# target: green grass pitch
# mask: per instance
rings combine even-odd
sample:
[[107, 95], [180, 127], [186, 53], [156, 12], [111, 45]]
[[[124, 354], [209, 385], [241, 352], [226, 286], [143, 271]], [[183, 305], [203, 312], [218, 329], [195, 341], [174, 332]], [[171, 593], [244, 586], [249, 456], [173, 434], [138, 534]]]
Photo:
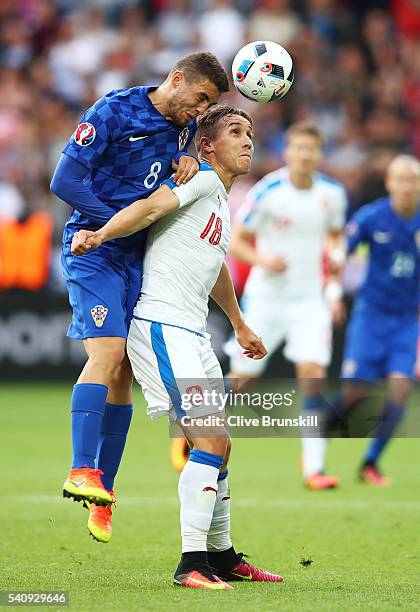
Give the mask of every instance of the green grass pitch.
[[[234, 439], [230, 471], [233, 540], [238, 551], [246, 552], [256, 564], [285, 576], [285, 584], [237, 584], [232, 592], [206, 592], [173, 587], [171, 578], [179, 558], [177, 476], [169, 466], [167, 429], [165, 421], [151, 422], [145, 416], [140, 392], [136, 392], [136, 413], [117, 484], [119, 502], [114, 515], [114, 538], [107, 546], [93, 541], [86, 530], [87, 513], [80, 505], [61, 498], [61, 487], [68, 469], [70, 454], [69, 400], [71, 385], [26, 385], [0, 387], [1, 476], [0, 535], [0, 590], [67, 590], [70, 594], [70, 607], [76, 610], [184, 610], [199, 606], [203, 611], [240, 610], [264, 611], [279, 610], [419, 610], [420, 542], [419, 441], [415, 439], [396, 439], [384, 457], [383, 468], [395, 481], [391, 488], [373, 490], [355, 482], [355, 471], [365, 440], [332, 440], [329, 450], [329, 467], [342, 478], [342, 486], [338, 491], [310, 492], [303, 489], [298, 470], [299, 440], [272, 439]], [[302, 557], [314, 560], [306, 569], [300, 563]]]

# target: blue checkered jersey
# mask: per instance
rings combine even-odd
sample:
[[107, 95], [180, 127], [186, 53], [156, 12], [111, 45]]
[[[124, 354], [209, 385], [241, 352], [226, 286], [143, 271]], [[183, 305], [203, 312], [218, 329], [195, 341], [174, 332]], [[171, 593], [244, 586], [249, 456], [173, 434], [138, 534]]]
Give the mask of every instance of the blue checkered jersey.
[[419, 210], [412, 218], [404, 218], [396, 213], [392, 206], [389, 198], [385, 197], [364, 206], [356, 212], [347, 225], [346, 229], [349, 251], [353, 251], [359, 243], [367, 243], [370, 248], [370, 255], [367, 276], [359, 292], [359, 297], [383, 311], [404, 314], [417, 312], [418, 303], [420, 276], [420, 214]]
[[[85, 112], [78, 127], [65, 147], [63, 152], [85, 166], [90, 171], [85, 180], [85, 186], [90, 190], [102, 201], [117, 212], [137, 199], [148, 197], [172, 172], [172, 160], [179, 151], [187, 150], [195, 133], [196, 123], [194, 119], [186, 128], [181, 128], [165, 118], [154, 106], [148, 97], [149, 87], [134, 87], [126, 90], [114, 90], [104, 96]], [[81, 211], [73, 210], [65, 229], [71, 231], [82, 228], [98, 229]], [[118, 240], [120, 244], [125, 242], [132, 244], [134, 239], [125, 238]]]

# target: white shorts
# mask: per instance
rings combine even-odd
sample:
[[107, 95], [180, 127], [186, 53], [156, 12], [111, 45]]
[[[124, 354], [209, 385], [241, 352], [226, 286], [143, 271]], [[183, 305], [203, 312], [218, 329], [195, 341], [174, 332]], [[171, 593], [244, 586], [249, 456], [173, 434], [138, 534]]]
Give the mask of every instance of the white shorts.
[[243, 355], [243, 350], [234, 339], [226, 345], [226, 353], [231, 356], [230, 367], [231, 371], [241, 374], [260, 375], [265, 370], [272, 353], [285, 341], [284, 356], [293, 363], [305, 363], [310, 362], [325, 366], [330, 363], [331, 351], [332, 322], [330, 312], [324, 301], [320, 298], [303, 299], [298, 301], [276, 301], [260, 297], [251, 296], [244, 299], [243, 310], [247, 324], [257, 333], [261, 336], [269, 354], [261, 360], [251, 360]]
[[[222, 371], [217, 358], [211, 346], [209, 334], [201, 335], [175, 326], [134, 318], [131, 323], [127, 343], [127, 350], [135, 378], [141, 386], [147, 403], [147, 412], [151, 419], [166, 415], [173, 421], [185, 417], [197, 418], [219, 412], [224, 415], [220, 408], [219, 398], [224, 396], [224, 384]], [[206, 399], [200, 403], [200, 396]]]

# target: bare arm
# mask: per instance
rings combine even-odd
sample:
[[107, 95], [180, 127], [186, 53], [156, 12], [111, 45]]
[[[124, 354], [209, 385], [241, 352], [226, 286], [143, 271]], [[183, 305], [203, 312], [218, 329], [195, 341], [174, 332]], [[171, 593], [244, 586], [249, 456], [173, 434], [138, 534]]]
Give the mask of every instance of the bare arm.
[[105, 242], [114, 239], [127, 236], [147, 227], [160, 218], [169, 213], [178, 209], [180, 204], [177, 195], [166, 185], [162, 185], [160, 188], [150, 195], [147, 199], [135, 201], [129, 206], [121, 210], [117, 213], [100, 229], [95, 232], [85, 230], [81, 230], [74, 235], [72, 243], [72, 253], [76, 255], [81, 255], [98, 247]]
[[264, 257], [259, 253], [253, 245], [252, 242], [255, 237], [254, 233], [248, 230], [246, 226], [240, 223], [236, 223], [233, 228], [230, 250], [231, 255], [237, 259], [253, 266], [258, 265], [263, 267], [275, 273], [284, 272], [287, 268], [287, 263], [285, 259], [279, 256], [270, 258]]
[[266, 355], [267, 351], [261, 339], [249, 328], [244, 319], [237, 300], [229, 270], [224, 261], [219, 276], [210, 294], [212, 298], [222, 309], [230, 320], [239, 344], [245, 349], [245, 355], [254, 359], [260, 359]]

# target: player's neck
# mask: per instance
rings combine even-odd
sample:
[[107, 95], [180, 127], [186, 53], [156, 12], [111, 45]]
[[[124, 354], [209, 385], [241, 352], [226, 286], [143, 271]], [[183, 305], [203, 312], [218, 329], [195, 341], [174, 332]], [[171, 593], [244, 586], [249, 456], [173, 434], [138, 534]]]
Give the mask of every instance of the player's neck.
[[391, 201], [391, 205], [395, 213], [399, 216], [407, 219], [415, 216], [418, 210], [418, 202], [413, 202], [409, 204], [399, 202], [394, 199]]
[[237, 176], [232, 173], [221, 166], [213, 156], [209, 159], [201, 158], [201, 161], [204, 161], [210, 164], [222, 182], [228, 194]]
[[165, 118], [170, 119], [168, 116], [168, 94], [165, 83], [164, 83], [157, 88], [153, 90], [148, 93], [148, 96], [153, 105]]
[[310, 174], [303, 174], [297, 173], [290, 171], [289, 176], [290, 181], [295, 188], [299, 190], [306, 190], [311, 188], [313, 184], [313, 176]]

